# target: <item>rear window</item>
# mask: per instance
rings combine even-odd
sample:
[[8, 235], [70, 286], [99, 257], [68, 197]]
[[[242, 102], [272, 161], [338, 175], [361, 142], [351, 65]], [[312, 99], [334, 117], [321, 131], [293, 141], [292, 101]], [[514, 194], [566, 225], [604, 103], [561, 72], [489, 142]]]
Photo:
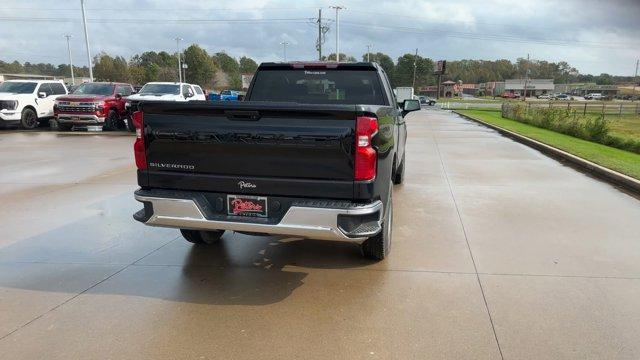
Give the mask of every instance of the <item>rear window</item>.
[[250, 101], [275, 101], [320, 104], [353, 104], [386, 105], [377, 72], [369, 70], [308, 69], [298, 70], [262, 70], [257, 73], [250, 97]]

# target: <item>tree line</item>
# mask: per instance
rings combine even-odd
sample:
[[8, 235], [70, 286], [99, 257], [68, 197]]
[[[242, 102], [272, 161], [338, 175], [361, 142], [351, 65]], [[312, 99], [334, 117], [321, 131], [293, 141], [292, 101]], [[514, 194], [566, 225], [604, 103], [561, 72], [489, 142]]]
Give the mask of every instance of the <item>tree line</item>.
[[[505, 59], [495, 60], [466, 60], [448, 61], [446, 72], [442, 80], [462, 81], [464, 83], [478, 83], [525, 77], [553, 79], [555, 83], [592, 82], [604, 85], [633, 82], [632, 76], [614, 76], [604, 73], [599, 75], [581, 74], [566, 62], [551, 62], [519, 58], [514, 62]], [[112, 56], [104, 52], [94, 56], [94, 77], [96, 81], [120, 81], [140, 85], [152, 81], [176, 81], [178, 77], [177, 53], [148, 51], [133, 56], [128, 60], [120, 56]], [[188, 82], [195, 83], [206, 89], [241, 89], [241, 75], [254, 73], [258, 65], [252, 58], [243, 56], [238, 59], [230, 56], [223, 51], [211, 54], [196, 44], [192, 44], [180, 54], [182, 61], [187, 64], [186, 77]], [[362, 55], [361, 60], [377, 62], [386, 72], [393, 86], [412, 86], [414, 82], [414, 62], [415, 64], [415, 85], [416, 89], [438, 83], [434, 73], [435, 61], [429, 58], [407, 53], [394, 60], [387, 54], [377, 52]], [[69, 66], [65, 64], [55, 65], [47, 63], [34, 64], [27, 62], [23, 64], [16, 61], [9, 63], [0, 61], [0, 73], [26, 73], [64, 77], [69, 77]], [[79, 77], [88, 77], [88, 67], [74, 67], [74, 74]], [[357, 62], [355, 57], [340, 53], [340, 61]], [[322, 60], [336, 60], [336, 53], [325, 56]]]

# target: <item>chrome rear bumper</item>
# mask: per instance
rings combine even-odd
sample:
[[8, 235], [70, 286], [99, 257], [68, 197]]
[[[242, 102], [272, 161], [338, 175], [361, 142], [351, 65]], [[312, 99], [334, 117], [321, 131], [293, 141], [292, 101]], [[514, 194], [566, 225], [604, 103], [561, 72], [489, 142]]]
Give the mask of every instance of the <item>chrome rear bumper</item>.
[[[381, 231], [381, 221], [383, 217], [383, 204], [380, 200], [364, 205], [357, 205], [351, 208], [347, 207], [334, 208], [320, 207], [291, 206], [277, 224], [271, 224], [248, 222], [213, 220], [207, 218], [197, 202], [191, 199], [183, 199], [147, 196], [136, 194], [135, 199], [141, 202], [151, 204], [152, 214], [147, 218], [141, 219], [134, 216], [138, 220], [150, 226], [155, 226], [199, 230], [229, 230], [243, 232], [262, 233], [326, 240], [357, 242], [361, 242]], [[359, 228], [358, 233], [348, 233], [340, 227], [338, 219], [339, 215], [352, 216], [373, 216], [378, 219]]]

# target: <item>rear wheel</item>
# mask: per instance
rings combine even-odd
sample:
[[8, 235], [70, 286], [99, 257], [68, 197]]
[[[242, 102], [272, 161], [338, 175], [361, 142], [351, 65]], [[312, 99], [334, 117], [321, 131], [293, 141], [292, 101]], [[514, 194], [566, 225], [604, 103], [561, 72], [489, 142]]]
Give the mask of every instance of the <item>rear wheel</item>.
[[34, 129], [38, 127], [39, 125], [39, 121], [36, 113], [33, 109], [27, 108], [23, 110], [20, 123], [21, 123], [22, 128], [27, 129]]
[[389, 197], [387, 202], [381, 231], [376, 235], [364, 241], [361, 247], [364, 257], [375, 260], [383, 260], [388, 254], [390, 246], [392, 234], [393, 218], [392, 187], [390, 185], [389, 193]]
[[405, 161], [405, 154], [403, 154], [403, 157], [401, 162], [394, 175], [393, 184], [397, 185], [402, 184], [404, 179]]
[[195, 244], [204, 245], [213, 244], [219, 241], [224, 232], [223, 230], [207, 231], [190, 230], [186, 229], [180, 229], [182, 236], [189, 242]]

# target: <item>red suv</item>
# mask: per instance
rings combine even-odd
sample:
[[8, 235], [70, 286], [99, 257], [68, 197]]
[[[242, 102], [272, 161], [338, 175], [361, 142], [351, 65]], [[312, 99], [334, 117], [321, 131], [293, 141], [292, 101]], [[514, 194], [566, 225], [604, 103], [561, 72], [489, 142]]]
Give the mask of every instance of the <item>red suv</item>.
[[77, 87], [71, 94], [57, 98], [54, 107], [54, 115], [57, 121], [59, 130], [69, 130], [73, 127], [85, 127], [89, 125], [101, 125], [104, 130], [112, 130], [123, 129], [127, 126], [124, 121], [126, 117], [125, 104], [126, 97], [134, 93], [133, 87], [129, 84], [123, 83], [101, 82], [93, 82], [91, 83], [84, 83]]

